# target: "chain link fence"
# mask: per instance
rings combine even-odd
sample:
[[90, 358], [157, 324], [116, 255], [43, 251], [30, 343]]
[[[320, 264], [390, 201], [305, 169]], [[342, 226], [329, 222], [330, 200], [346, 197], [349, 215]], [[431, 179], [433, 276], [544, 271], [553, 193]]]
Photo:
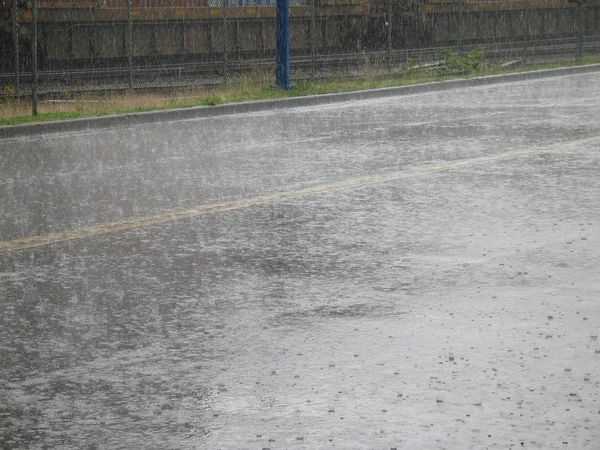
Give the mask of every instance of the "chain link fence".
[[[251, 72], [267, 80], [274, 81], [276, 33], [275, 23], [276, 0], [77, 0], [65, 1], [37, 0], [37, 89], [40, 94], [85, 91], [101, 92], [143, 89], [172, 89], [219, 85], [236, 79], [242, 74]], [[532, 64], [600, 54], [600, 0], [576, 3], [563, 0], [481, 1], [477, 0], [290, 0], [290, 24], [292, 81], [321, 79], [341, 76], [352, 77], [398, 72], [414, 65], [427, 68], [442, 64], [450, 55], [465, 56], [476, 48], [487, 58], [495, 58], [504, 62], [525, 61]], [[1, 97], [32, 95], [32, 3], [24, 0], [1, 0], [3, 5], [0, 20], [0, 75]]]

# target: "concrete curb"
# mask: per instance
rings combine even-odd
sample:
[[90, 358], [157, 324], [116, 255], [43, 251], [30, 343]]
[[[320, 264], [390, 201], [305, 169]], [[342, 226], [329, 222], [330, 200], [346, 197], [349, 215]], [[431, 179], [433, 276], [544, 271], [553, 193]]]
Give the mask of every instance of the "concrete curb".
[[506, 74], [483, 77], [436, 82], [360, 91], [250, 102], [159, 111], [155, 111], [118, 115], [26, 124], [0, 127], [0, 140], [49, 134], [104, 129], [174, 121], [263, 111], [275, 109], [311, 106], [351, 101], [382, 98], [448, 90], [458, 88], [473, 87], [570, 75], [600, 72], [600, 64]]

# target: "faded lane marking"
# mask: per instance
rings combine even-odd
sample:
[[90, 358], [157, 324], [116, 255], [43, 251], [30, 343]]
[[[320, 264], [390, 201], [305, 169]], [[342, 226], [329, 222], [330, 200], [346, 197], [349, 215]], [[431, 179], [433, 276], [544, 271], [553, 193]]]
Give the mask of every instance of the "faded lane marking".
[[278, 201], [331, 192], [397, 180], [454, 170], [501, 161], [559, 151], [578, 146], [593, 143], [600, 142], [600, 136], [576, 140], [558, 144], [548, 147], [507, 152], [497, 155], [474, 158], [466, 160], [432, 165], [427, 167], [409, 169], [353, 178], [337, 182], [323, 184], [299, 190], [263, 195], [221, 203], [200, 206], [193, 208], [162, 213], [142, 217], [125, 219], [115, 222], [100, 224], [87, 227], [8, 241], [0, 242], [0, 253], [4, 253], [19, 250], [119, 231], [123, 231], [152, 225], [254, 206], [273, 203]]

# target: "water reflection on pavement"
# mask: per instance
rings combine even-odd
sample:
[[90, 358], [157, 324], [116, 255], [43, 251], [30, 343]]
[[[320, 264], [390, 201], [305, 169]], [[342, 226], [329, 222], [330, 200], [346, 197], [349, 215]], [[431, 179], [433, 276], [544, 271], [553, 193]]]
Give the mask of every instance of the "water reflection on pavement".
[[[474, 448], [594, 448], [600, 440], [599, 264], [600, 260], [600, 76], [593, 74], [386, 99], [107, 131], [0, 142], [1, 242], [72, 230], [72, 239], [0, 253], [0, 447], [5, 448]], [[234, 208], [85, 236], [76, 233], [84, 228], [207, 205], [298, 191], [313, 186], [336, 186], [306, 195], [275, 197]], [[385, 179], [386, 173], [414, 173]], [[360, 185], [347, 180], [372, 179]]]

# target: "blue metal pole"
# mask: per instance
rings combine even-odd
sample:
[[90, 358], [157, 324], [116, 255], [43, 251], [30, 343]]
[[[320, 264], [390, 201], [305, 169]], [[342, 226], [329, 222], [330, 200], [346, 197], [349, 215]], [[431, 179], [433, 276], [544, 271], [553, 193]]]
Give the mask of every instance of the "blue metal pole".
[[32, 71], [32, 111], [33, 115], [38, 115], [38, 96], [37, 92], [38, 88], [38, 53], [37, 48], [38, 44], [37, 39], [37, 4], [36, 0], [32, 0]]
[[276, 7], [276, 87], [286, 90], [292, 89], [290, 82], [290, 33], [289, 10], [289, 0], [277, 0]]

